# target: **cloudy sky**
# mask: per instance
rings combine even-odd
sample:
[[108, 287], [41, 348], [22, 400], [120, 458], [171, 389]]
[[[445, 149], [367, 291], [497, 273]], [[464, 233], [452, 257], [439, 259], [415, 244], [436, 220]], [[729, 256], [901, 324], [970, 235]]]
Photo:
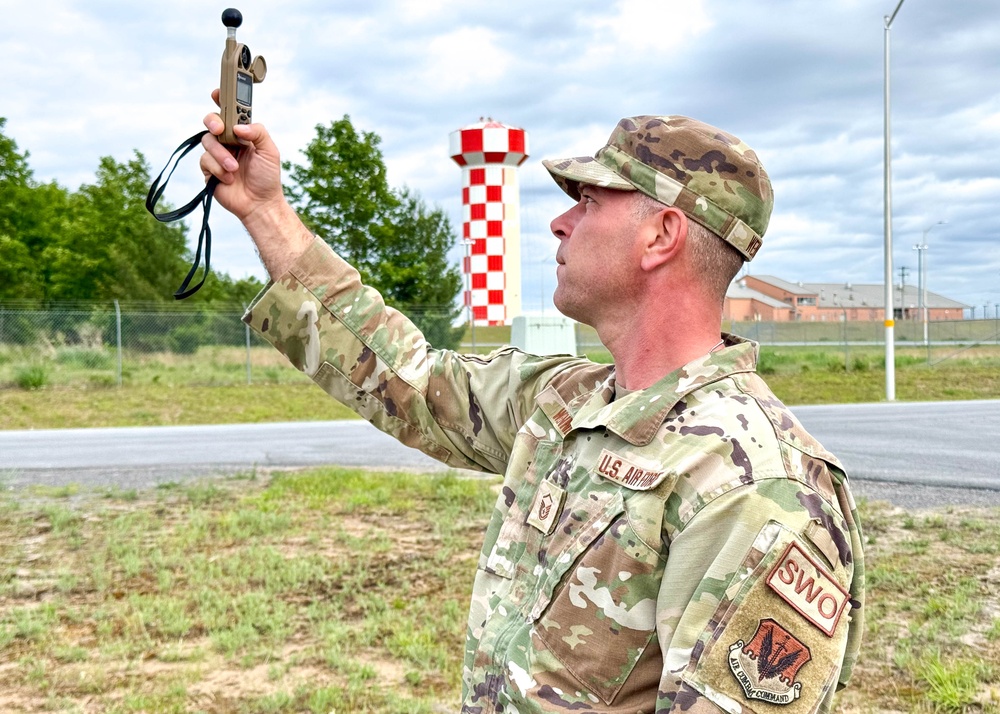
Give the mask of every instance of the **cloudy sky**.
[[[237, 38], [267, 58], [269, 75], [255, 90], [254, 117], [268, 125], [286, 158], [296, 161], [319, 125], [349, 114], [357, 128], [379, 133], [393, 186], [405, 184], [445, 210], [460, 230], [460, 170], [448, 157], [448, 133], [485, 115], [528, 130], [531, 156], [521, 171], [525, 310], [551, 314], [555, 245], [547, 224], [569, 201], [548, 178], [539, 160], [594, 153], [621, 116], [670, 113], [694, 116], [736, 134], [757, 150], [775, 185], [775, 210], [761, 251], [748, 270], [793, 281], [875, 283], [883, 282], [883, 17], [892, 13], [899, 0], [530, 0], [370, 0], [240, 1], [244, 22]], [[8, 118], [6, 133], [25, 151], [37, 178], [74, 189], [93, 180], [100, 156], [126, 160], [139, 149], [157, 173], [176, 145], [199, 129], [215, 86], [226, 32], [219, 18], [226, 5], [190, 0], [146, 4], [106, 0], [0, 0], [0, 115]], [[905, 0], [892, 27], [892, 128], [894, 281], [905, 265], [908, 285], [917, 283], [917, 245], [927, 232], [929, 289], [993, 314], [1000, 299], [1000, 19], [996, 0]], [[214, 264], [235, 276], [264, 275], [248, 240], [232, 217], [213, 213]], [[191, 156], [174, 177], [168, 197], [176, 206], [198, 191], [197, 161]]]

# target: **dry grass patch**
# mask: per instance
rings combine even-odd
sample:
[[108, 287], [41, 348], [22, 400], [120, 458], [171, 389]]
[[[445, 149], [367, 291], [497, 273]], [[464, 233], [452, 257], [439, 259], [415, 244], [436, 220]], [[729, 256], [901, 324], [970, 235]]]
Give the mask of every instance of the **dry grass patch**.
[[[266, 714], [300, 712], [436, 712], [457, 710], [466, 614], [475, 561], [496, 492], [496, 479], [328, 469], [271, 476], [254, 474], [140, 492], [81, 493], [72, 488], [0, 494], [0, 711], [49, 712], [204, 712], [212, 714]], [[1000, 511], [956, 508], [911, 513], [882, 503], [864, 503], [861, 518], [866, 531], [869, 580], [867, 634], [852, 686], [839, 697], [841, 712], [1000, 712]]]
[[0, 708], [5, 711], [156, 712], [378, 712], [431, 712], [457, 702], [464, 623], [473, 572], [469, 562], [495, 496], [488, 484], [448, 475], [378, 474], [325, 469], [318, 472], [229, 480], [163, 488], [121, 500], [114, 494], [7, 495], [0, 510]]
[[841, 710], [855, 712], [1000, 712], [1000, 510], [953, 507], [931, 511], [909, 512], [879, 502], [863, 506], [862, 519], [868, 540], [868, 608], [863, 652], [851, 687], [840, 698]]

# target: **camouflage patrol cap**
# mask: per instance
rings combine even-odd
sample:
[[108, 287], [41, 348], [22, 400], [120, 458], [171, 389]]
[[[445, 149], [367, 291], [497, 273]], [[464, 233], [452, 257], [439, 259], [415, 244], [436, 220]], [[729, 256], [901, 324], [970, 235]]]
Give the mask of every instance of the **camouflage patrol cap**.
[[579, 201], [578, 184], [582, 183], [620, 190], [638, 190], [660, 202], [681, 209], [692, 219], [733, 245], [747, 260], [751, 260], [760, 248], [773, 205], [772, 186], [754, 151], [737, 138], [710, 125], [682, 116], [640, 116], [622, 119], [603, 148], [595, 156], [542, 161], [562, 190]]

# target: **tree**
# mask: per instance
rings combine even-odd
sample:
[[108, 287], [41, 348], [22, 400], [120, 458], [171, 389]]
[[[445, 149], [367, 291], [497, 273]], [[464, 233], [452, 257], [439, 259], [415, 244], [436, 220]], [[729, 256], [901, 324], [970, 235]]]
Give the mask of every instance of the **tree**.
[[27, 161], [29, 153], [19, 151], [16, 142], [2, 133], [7, 119], [0, 117], [0, 299], [43, 299], [45, 290], [43, 269], [38, 258], [45, 235], [59, 226], [58, 210], [47, 204], [64, 205], [65, 193], [60, 191], [54, 184], [36, 187]]
[[373, 262], [377, 260], [377, 246], [386, 237], [380, 234], [389, 213], [398, 203], [388, 184], [382, 154], [378, 147], [382, 139], [372, 132], [357, 132], [346, 114], [342, 119], [331, 123], [328, 127], [316, 125], [316, 136], [305, 149], [306, 165], [283, 164], [293, 183], [285, 188], [287, 196], [300, 213], [306, 224], [359, 270], [367, 282]]
[[447, 262], [447, 253], [455, 238], [446, 215], [438, 208], [428, 208], [418, 194], [407, 189], [394, 190], [389, 187], [378, 135], [371, 132], [357, 132], [347, 115], [325, 127], [319, 124], [316, 136], [303, 153], [308, 161], [303, 165], [284, 163], [292, 183], [285, 186], [285, 192], [308, 226], [360, 272], [363, 280], [380, 291], [388, 304], [406, 313], [422, 330], [430, 343], [438, 347], [451, 348], [457, 346], [462, 330], [451, 327], [461, 310], [454, 301], [462, 286], [459, 270]]
[[181, 223], [169, 224], [158, 223], [145, 209], [145, 200], [150, 182], [150, 170], [142, 154], [137, 150], [128, 162], [120, 163], [110, 157], [101, 158], [94, 184], [82, 186], [70, 201], [70, 225], [64, 240], [47, 248], [43, 256], [53, 267], [50, 298], [59, 300], [80, 299], [114, 299], [152, 301], [168, 300], [184, 275], [186, 258], [185, 228]]
[[[186, 247], [184, 225], [158, 223], [145, 209], [145, 200], [150, 182], [150, 168], [138, 150], [129, 161], [121, 163], [108, 156], [100, 160], [95, 182], [72, 193], [54, 182], [43, 184], [35, 182], [28, 162], [29, 152], [19, 150], [16, 142], [3, 133], [7, 121], [0, 116], [0, 299], [97, 301], [115, 299], [169, 302], [187, 271], [191, 256]], [[194, 299], [203, 304], [248, 302], [262, 285], [255, 279], [233, 280], [227, 275], [216, 272]]]
[[262, 281], [252, 276], [239, 279], [235, 279], [224, 273], [216, 273], [215, 270], [203, 286], [190, 300], [209, 305], [218, 305], [224, 303], [236, 306], [248, 306], [265, 285]]
[[465, 327], [452, 327], [461, 310], [454, 301], [463, 286], [459, 269], [447, 262], [447, 253], [454, 240], [449, 220], [440, 208], [429, 209], [419, 196], [404, 187], [396, 195], [398, 203], [388, 215], [387, 236], [380, 246], [379, 259], [373, 270], [373, 281], [392, 296], [392, 304], [411, 317], [421, 328], [430, 344], [440, 347], [457, 347]]
[[37, 299], [41, 297], [42, 287], [35, 270], [35, 263], [27, 247], [21, 242], [4, 234], [0, 234], [0, 299]]
[[20, 153], [16, 143], [13, 139], [7, 137], [3, 132], [7, 121], [5, 117], [0, 117], [0, 190], [7, 186], [18, 185], [26, 186], [30, 182], [32, 174], [27, 162], [28, 152]]

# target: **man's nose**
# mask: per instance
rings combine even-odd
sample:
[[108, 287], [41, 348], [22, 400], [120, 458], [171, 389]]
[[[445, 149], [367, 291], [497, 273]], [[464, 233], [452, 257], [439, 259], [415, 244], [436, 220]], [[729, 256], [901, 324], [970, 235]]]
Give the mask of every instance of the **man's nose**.
[[552, 220], [550, 224], [550, 229], [554, 236], [561, 240], [568, 238], [571, 234], [575, 223], [572, 214], [576, 206], [574, 206]]

